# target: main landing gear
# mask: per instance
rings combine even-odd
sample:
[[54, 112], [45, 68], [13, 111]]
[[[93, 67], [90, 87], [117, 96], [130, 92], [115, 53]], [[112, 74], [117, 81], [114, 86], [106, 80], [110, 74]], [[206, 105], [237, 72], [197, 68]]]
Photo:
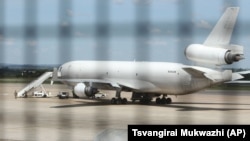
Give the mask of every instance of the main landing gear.
[[134, 104], [136, 102], [134, 101], [140, 100], [138, 101], [142, 104], [150, 104], [151, 100], [153, 99], [151, 94], [144, 93], [140, 93], [134, 92], [133, 91], [131, 99]]
[[127, 99], [125, 98], [120, 98], [122, 97], [118, 98], [112, 98], [111, 100], [111, 104], [127, 104]]
[[156, 104], [171, 104], [172, 102], [171, 98], [167, 97], [169, 98], [166, 98], [166, 94], [165, 96], [164, 94], [162, 98], [157, 97], [159, 98], [156, 98]]
[[[131, 99], [133, 103], [137, 100], [139, 100], [141, 104], [149, 104], [153, 98], [152, 99], [152, 94], [142, 93], [138, 93], [134, 92], [132, 93], [132, 97]], [[121, 95], [121, 89], [117, 89], [116, 92], [116, 97], [113, 97], [111, 100], [111, 104], [127, 104], [127, 102], [128, 102], [126, 98], [122, 98]], [[162, 98], [158, 97], [157, 99], [156, 97], [156, 104], [171, 104], [172, 102], [171, 98], [167, 97], [166, 96], [168, 95], [163, 95]], [[156, 95], [159, 96], [161, 95]]]
[[111, 100], [111, 104], [127, 104], [127, 99], [125, 98], [121, 98], [121, 89], [117, 89], [116, 92], [116, 97], [113, 97]]

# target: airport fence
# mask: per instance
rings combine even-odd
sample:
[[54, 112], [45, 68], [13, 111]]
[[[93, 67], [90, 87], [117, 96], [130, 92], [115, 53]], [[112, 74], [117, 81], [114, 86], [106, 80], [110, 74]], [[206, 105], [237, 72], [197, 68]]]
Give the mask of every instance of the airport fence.
[[[195, 4], [202, 4], [196, 0], [83, 0], [14, 0], [0, 0], [0, 65], [11, 65], [15, 64], [24, 65], [30, 64], [35, 65], [53, 65], [57, 66], [71, 60], [111, 60], [134, 61], [159, 61], [164, 62], [169, 60], [175, 62], [186, 64], [191, 64], [186, 59], [183, 53], [187, 46], [197, 40], [197, 35], [205, 39], [211, 29], [209, 23], [215, 23], [218, 19], [213, 19], [210, 21], [200, 21], [200, 26], [207, 26], [198, 30], [197, 32], [193, 18], [200, 15], [193, 10], [200, 6]], [[28, 104], [24, 104], [25, 109], [23, 115], [25, 120], [25, 124], [31, 126], [36, 126], [37, 121], [38, 111], [33, 110], [32, 115], [29, 111], [30, 105], [34, 109], [39, 107], [34, 101], [32, 105]], [[70, 112], [66, 117], [63, 110], [58, 111], [58, 120], [63, 123], [55, 128], [73, 130]], [[5, 139], [5, 120], [4, 115], [8, 112], [3, 99], [0, 104], [0, 140]], [[220, 0], [220, 6], [223, 10], [228, 6], [240, 6], [241, 2], [232, 0]], [[26, 130], [25, 135], [23, 140], [35, 140], [39, 133], [39, 130]], [[160, 3], [160, 5], [173, 5], [172, 13], [166, 13], [165, 9], [157, 9], [156, 3]], [[58, 140], [71, 140], [72, 135], [61, 132], [58, 135]], [[134, 111], [141, 114], [133, 116], [136, 118], [147, 117], [147, 108], [144, 112]], [[236, 27], [234, 41], [239, 40], [238, 35], [241, 31]], [[101, 117], [103, 113], [96, 108], [96, 118]], [[222, 115], [220, 116], [225, 121], [221, 123], [227, 123], [228, 117]], [[102, 126], [108, 126], [108, 120], [104, 120]], [[8, 88], [1, 87], [2, 92]], [[177, 117], [176, 122], [183, 121]], [[185, 119], [191, 123], [193, 119]], [[154, 17], [158, 10], [159, 16]], [[113, 111], [106, 110], [106, 114]], [[200, 12], [211, 12], [209, 11], [197, 11]], [[236, 65], [234, 67], [242, 67]], [[235, 116], [236, 120], [240, 120]]]

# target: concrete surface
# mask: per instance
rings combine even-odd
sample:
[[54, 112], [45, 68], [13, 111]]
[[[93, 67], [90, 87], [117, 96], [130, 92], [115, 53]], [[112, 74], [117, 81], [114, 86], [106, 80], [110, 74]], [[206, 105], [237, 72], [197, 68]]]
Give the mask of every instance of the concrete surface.
[[[15, 99], [14, 94], [14, 90], [19, 90], [26, 84], [15, 84], [7, 83], [5, 84], [0, 84], [0, 141], [38, 140], [83, 141], [91, 141], [93, 140], [104, 131], [126, 129], [128, 124], [213, 124], [250, 124], [250, 91], [228, 91], [208, 90], [193, 94], [176, 97], [175, 96], [171, 96], [173, 104], [169, 105], [157, 105], [153, 103], [149, 105], [132, 104], [130, 101], [127, 105], [113, 105], [109, 104], [110, 100], [114, 95], [115, 92], [109, 91], [105, 91], [108, 95], [108, 97], [102, 100], [78, 99], [65, 99], [61, 100], [56, 97], [46, 98], [21, 98]], [[44, 85], [44, 87], [55, 95], [60, 91], [71, 91], [64, 85]], [[123, 92], [121, 96], [130, 98], [132, 94]]]

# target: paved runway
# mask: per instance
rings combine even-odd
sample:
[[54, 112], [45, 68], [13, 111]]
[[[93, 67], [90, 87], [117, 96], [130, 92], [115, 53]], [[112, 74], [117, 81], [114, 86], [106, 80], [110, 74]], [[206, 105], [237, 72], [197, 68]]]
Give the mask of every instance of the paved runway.
[[[169, 105], [157, 105], [153, 103], [149, 105], [134, 104], [130, 102], [126, 105], [110, 105], [109, 101], [115, 93], [110, 91], [105, 91], [109, 96], [104, 100], [74, 99], [70, 99], [60, 100], [56, 97], [46, 98], [23, 98], [15, 99], [13, 92], [20, 89], [25, 85], [8, 83], [6, 84], [0, 84], [0, 141], [5, 140], [11, 141], [14, 140], [58, 140], [62, 141], [75, 140], [92, 141], [96, 135], [105, 129], [127, 129], [127, 124], [250, 124], [250, 91], [228, 91], [208, 90], [189, 95], [179, 96], [180, 97], [171, 96], [173, 104]], [[65, 85], [44, 85], [44, 87], [55, 95], [60, 91], [70, 91]], [[130, 93], [122, 93], [122, 96], [129, 99], [131, 95]]]

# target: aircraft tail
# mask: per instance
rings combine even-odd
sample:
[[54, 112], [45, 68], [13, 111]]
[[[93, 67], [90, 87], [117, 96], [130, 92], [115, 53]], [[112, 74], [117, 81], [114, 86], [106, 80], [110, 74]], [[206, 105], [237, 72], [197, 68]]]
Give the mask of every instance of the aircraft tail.
[[217, 23], [210, 34], [209, 35], [203, 44], [208, 46], [221, 45], [228, 45], [230, 42], [231, 37], [236, 21], [239, 11], [239, 7], [230, 7], [226, 9], [226, 10]]
[[203, 44], [192, 44], [187, 47], [185, 51], [185, 54], [187, 58], [188, 59], [195, 62], [199, 64], [223, 65], [231, 64], [235, 62], [237, 62], [243, 59], [244, 59], [244, 55], [243, 46], [238, 45], [230, 44], [231, 37], [235, 25], [239, 10], [239, 7], [228, 7], [217, 23]]

